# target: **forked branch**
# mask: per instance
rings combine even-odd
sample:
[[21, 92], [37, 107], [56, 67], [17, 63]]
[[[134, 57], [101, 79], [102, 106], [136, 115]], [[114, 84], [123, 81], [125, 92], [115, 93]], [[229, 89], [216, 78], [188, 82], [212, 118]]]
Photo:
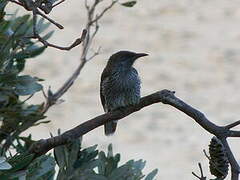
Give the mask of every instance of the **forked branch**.
[[219, 126], [215, 124], [208, 120], [204, 114], [198, 110], [192, 107], [174, 95], [175, 92], [167, 90], [162, 90], [150, 95], [141, 98], [140, 103], [134, 106], [130, 106], [123, 109], [107, 113], [96, 117], [83, 123], [76, 127], [58, 136], [40, 140], [31, 146], [30, 153], [34, 153], [38, 156], [47, 152], [57, 146], [66, 144], [73, 139], [79, 138], [80, 137], [94, 129], [106, 123], [106, 122], [123, 119], [125, 117], [150, 105], [161, 102], [161, 103], [170, 105], [181, 111], [190, 117], [196, 122], [203, 128], [210, 133], [214, 135], [219, 138], [222, 142], [226, 149], [232, 172], [232, 180], [238, 180], [239, 174], [239, 166], [227, 142], [226, 138], [234, 136], [235, 137], [240, 137], [240, 131], [233, 131], [228, 128], [224, 126]]
[[[71, 46], [75, 46], [81, 43], [82, 43], [82, 47], [81, 51], [80, 62], [76, 69], [72, 74], [60, 88], [54, 93], [53, 94], [49, 88], [48, 93], [49, 94], [45, 94], [46, 100], [46, 102], [42, 112], [43, 113], [47, 112], [48, 109], [57, 102], [60, 98], [73, 84], [79, 75], [81, 71], [87, 62], [91, 60], [97, 55], [99, 54], [100, 48], [91, 55], [89, 57], [89, 51], [93, 41], [99, 29], [99, 27], [98, 20], [103, 17], [104, 14], [113, 7], [113, 5], [117, 2], [116, 0], [112, 1], [112, 3], [103, 9], [100, 13], [100, 15], [96, 15], [95, 13], [97, 6], [103, 1], [97, 0], [96, 0], [90, 5], [87, 0], [85, 0], [85, 7], [87, 11], [87, 16], [88, 16], [85, 28], [80, 39], [78, 39], [77, 43], [73, 43], [73, 45]], [[41, 42], [47, 46], [53, 46], [49, 43], [45, 41], [39, 36], [37, 35], [36, 30], [34, 31], [36, 36]], [[63, 50], [67, 50], [65, 47]], [[73, 47], [69, 47], [70, 49]], [[59, 46], [58, 49], [60, 49]]]

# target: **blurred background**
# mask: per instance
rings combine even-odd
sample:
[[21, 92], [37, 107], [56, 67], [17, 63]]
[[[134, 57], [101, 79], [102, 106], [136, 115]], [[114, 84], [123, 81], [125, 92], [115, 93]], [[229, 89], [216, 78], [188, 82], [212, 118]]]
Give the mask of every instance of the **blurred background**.
[[[100, 21], [100, 28], [93, 45], [93, 52], [101, 45], [101, 54], [97, 56], [86, 65], [77, 81], [62, 98], [66, 101], [59, 105], [54, 106], [48, 111], [47, 116], [51, 123], [33, 128], [27, 134], [31, 132], [35, 139], [48, 138], [50, 132], [56, 135], [59, 128], [64, 132], [83, 122], [103, 113], [99, 95], [100, 76], [110, 55], [120, 50], [128, 50], [148, 53], [151, 55], [138, 61], [135, 66], [138, 70], [142, 81], [142, 96], [164, 89], [176, 90], [176, 96], [203, 112], [210, 120], [219, 125], [224, 125], [240, 119], [239, 111], [240, 105], [240, 79], [238, 70], [240, 66], [240, 9], [238, 0], [227, 1], [223, 0], [139, 0], [134, 8], [127, 8], [117, 5], [108, 12]], [[208, 161], [201, 150], [208, 149], [208, 145], [212, 136], [200, 127], [194, 121], [184, 114], [167, 105], [155, 104], [129, 116], [120, 121], [116, 134], [105, 138], [102, 127], [98, 128], [84, 136], [83, 142], [86, 146], [98, 144], [100, 149], [106, 150], [108, 144], [112, 143], [115, 152], [121, 152], [122, 163], [129, 159], [143, 159], [147, 161], [146, 173], [155, 168], [159, 169], [157, 179], [186, 180], [193, 180], [192, 171], [198, 172], [197, 162], [201, 162], [204, 167], [205, 174], [209, 176], [208, 169]], [[54, 92], [65, 82], [78, 65], [80, 57], [80, 46], [68, 51], [62, 51], [48, 47], [45, 53], [33, 61], [29, 61], [25, 72], [47, 80], [43, 82], [46, 90], [50, 85]], [[63, 31], [58, 29], [49, 41], [63, 46], [71, 44], [80, 34], [86, 22], [86, 11], [84, 7], [84, 1], [66, 1], [53, 11], [50, 16], [65, 27]], [[240, 141], [234, 138], [231, 142], [232, 148], [238, 160], [240, 157]], [[35, 104], [44, 101], [44, 98], [40, 92], [34, 99]], [[13, 7], [9, 6], [9, 11], [13, 11]]]

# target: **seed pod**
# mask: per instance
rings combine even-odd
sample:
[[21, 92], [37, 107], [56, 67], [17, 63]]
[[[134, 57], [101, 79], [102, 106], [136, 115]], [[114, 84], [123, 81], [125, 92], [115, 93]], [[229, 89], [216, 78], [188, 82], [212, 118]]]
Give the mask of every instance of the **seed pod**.
[[216, 137], [214, 136], [211, 140], [209, 147], [209, 152], [210, 156], [209, 161], [209, 166], [211, 174], [215, 176], [220, 179], [220, 178], [223, 180], [228, 175], [229, 163], [227, 156], [226, 151], [223, 145], [220, 140]]

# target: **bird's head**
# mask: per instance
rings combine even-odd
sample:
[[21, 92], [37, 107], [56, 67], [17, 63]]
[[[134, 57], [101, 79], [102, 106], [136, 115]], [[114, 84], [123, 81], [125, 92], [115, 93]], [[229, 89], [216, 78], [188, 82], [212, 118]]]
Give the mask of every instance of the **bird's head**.
[[128, 67], [130, 68], [138, 58], [149, 55], [145, 53], [138, 53], [127, 51], [120, 51], [116, 53], [111, 56], [108, 62], [108, 66], [115, 67], [123, 67], [128, 68]]

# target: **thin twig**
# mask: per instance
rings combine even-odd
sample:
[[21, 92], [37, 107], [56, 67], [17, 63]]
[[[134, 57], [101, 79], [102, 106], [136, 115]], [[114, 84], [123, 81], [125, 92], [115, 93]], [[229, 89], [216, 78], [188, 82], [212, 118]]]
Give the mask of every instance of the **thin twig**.
[[[100, 14], [95, 16], [95, 12], [98, 5], [98, 4], [102, 2], [102, 0], [95, 0], [93, 4], [90, 6], [87, 1], [88, 0], [85, 0], [85, 7], [87, 11], [88, 16], [87, 16], [88, 18], [85, 29], [86, 28], [88, 32], [88, 33], [82, 45], [81, 60], [82, 61], [88, 61], [92, 59], [97, 55], [99, 54], [99, 50], [100, 48], [95, 52], [93, 56], [89, 57], [87, 57], [88, 52], [91, 45], [99, 29], [99, 27], [98, 20], [102, 18], [106, 12], [110, 10], [115, 4], [119, 0], [114, 0], [110, 5], [104, 8]], [[94, 26], [94, 30], [92, 33], [92, 29]]]
[[209, 161], [211, 160], [211, 159], [209, 155], [207, 153], [205, 149], [204, 148], [203, 152], [205, 156], [205, 158], [206, 156]]
[[[94, 20], [93, 18], [97, 5], [102, 1], [98, 0], [95, 0], [93, 4], [89, 7], [87, 0], [85, 0], [85, 8], [87, 9], [88, 19], [86, 25], [84, 33], [83, 31], [84, 37], [85, 38], [81, 38], [80, 43], [73, 43], [74, 46], [80, 44], [82, 41], [82, 50], [81, 54], [80, 63], [76, 70], [73, 73], [63, 85], [54, 93], [50, 95], [48, 95], [47, 101], [42, 111], [42, 113], [46, 113], [48, 109], [57, 102], [60, 97], [72, 86], [75, 80], [76, 80], [87, 61], [91, 60], [96, 56], [98, 55], [100, 51], [100, 46], [98, 49], [92, 56], [88, 57], [87, 57], [89, 50], [94, 38], [96, 35], [99, 29], [98, 20], [116, 3], [113, 3], [109, 6], [105, 8], [102, 12], [100, 17]], [[38, 34], [37, 37], [45, 46], [52, 46], [53, 48], [52, 44], [48, 43], [49, 42], [42, 40]], [[56, 47], [54, 44], [54, 47], [59, 49], [66, 50], [68, 49], [66, 48], [62, 48]], [[92, 27], [95, 27], [94, 32], [91, 34]], [[70, 45], [69, 49], [72, 48]], [[35, 35], [37, 34], [36, 32]]]
[[239, 125], [240, 124], [240, 120], [237, 121], [225, 126], [226, 127], [224, 128], [231, 129]]
[[90, 23], [92, 24], [96, 22], [110, 9], [118, 2], [117, 0], [113, 0], [110, 5], [105, 8], [99, 15], [96, 15], [95, 19], [93, 19]]
[[21, 6], [24, 7], [23, 4], [17, 1], [13, 0], [7, 0], [9, 1], [16, 4]]
[[[47, 102], [46, 102], [44, 107], [42, 111], [43, 115], [52, 105], [54, 105], [61, 96], [72, 86], [75, 80], [76, 80], [80, 73], [86, 62], [84, 61], [82, 61], [74, 72], [62, 86], [53, 94], [52, 95], [48, 94], [48, 96], [45, 93], [45, 97], [47, 96]], [[75, 46], [79, 44], [83, 41], [87, 34], [87, 31], [85, 30], [83, 30], [81, 38], [76, 41], [73, 44], [73, 46]], [[72, 48], [71, 46], [70, 48]]]
[[203, 171], [201, 164], [202, 163], [198, 163], [198, 164], [200, 171], [200, 175], [199, 177], [196, 173], [192, 172], [192, 174], [200, 180], [206, 180], [206, 176], [205, 178]]
[[64, 47], [60, 46], [50, 43], [49, 42], [45, 40], [41, 37], [38, 35], [36, 35], [36, 38], [41, 42], [47, 47], [51, 47], [62, 50], [66, 50], [68, 51], [82, 43], [83, 39], [86, 37], [87, 31], [84, 29], [80, 38], [76, 39], [70, 46]]
[[33, 11], [33, 32], [34, 36], [30, 38], [35, 38], [37, 39], [45, 45], [43, 46], [50, 47], [51, 47], [62, 50], [70, 50], [75, 47], [82, 43], [85, 38], [87, 34], [87, 31], [84, 29], [82, 32], [81, 37], [75, 40], [70, 46], [64, 47], [58, 46], [54, 44], [52, 44], [42, 38], [38, 33], [36, 27], [36, 23], [37, 17], [36, 19], [37, 11], [33, 10], [32, 13]]
[[23, 104], [34, 96], [34, 94], [31, 94], [31, 95], [21, 102], [20, 104]]
[[96, 56], [100, 54], [101, 47], [99, 47], [98, 50], [93, 53], [92, 56], [88, 57], [87, 61], [90, 61], [91, 60]]
[[52, 8], [53, 8], [66, 1], [64, 0], [62, 0], [52, 6]]
[[82, 61], [79, 65], [78, 67], [71, 76], [57, 91], [57, 92], [52, 95], [53, 96], [48, 96], [47, 101], [45, 104], [45, 105], [42, 111], [43, 115], [52, 105], [54, 105], [61, 96], [70, 88], [79, 75], [86, 62]]
[[29, 7], [28, 7], [25, 5], [21, 3], [14, 0], [9, 0], [9, 1], [25, 8], [26, 10], [31, 11], [35, 11], [34, 13], [35, 15], [39, 15], [46, 19], [50, 22], [56, 26], [60, 29], [61, 29], [65, 28], [60, 24], [55, 21], [44, 14], [37, 9], [40, 7], [36, 6], [36, 5], [33, 1], [29, 0], [31, 1], [26, 1], [30, 4], [32, 5]]
[[96, 35], [99, 29], [99, 25], [97, 20], [94, 24], [95, 24], [94, 27], [95, 25], [95, 29], [91, 36], [89, 40], [89, 43], [93, 43], [92, 42]]
[[[80, 43], [73, 43], [74, 47], [82, 42], [82, 50], [81, 54], [80, 63], [76, 70], [73, 73], [63, 85], [56, 92], [51, 95], [48, 95], [47, 101], [42, 111], [42, 113], [46, 113], [48, 109], [57, 102], [60, 97], [72, 86], [75, 80], [76, 80], [84, 66], [85, 66], [86, 62], [91, 60], [96, 56], [98, 55], [100, 51], [100, 46], [98, 49], [94, 54], [89, 57], [87, 57], [89, 50], [94, 38], [96, 35], [99, 29], [98, 21], [99, 17], [97, 20], [93, 20], [94, 15], [97, 5], [102, 1], [98, 0], [95, 0], [93, 4], [89, 7], [87, 0], [85, 0], [85, 6], [87, 10], [88, 18], [85, 29], [83, 33], [85, 38], [81, 38]], [[48, 42], [41, 39], [40, 36], [37, 36], [40, 41], [47, 46], [52, 46], [53, 48], [52, 44], [48, 43]], [[100, 19], [106, 12], [106, 11], [110, 9], [110, 5], [108, 7], [104, 9], [102, 13]], [[66, 50], [67, 50], [67, 48], [62, 48], [56, 47], [54, 44], [54, 47], [59, 49]], [[94, 32], [91, 34], [92, 27], [95, 27]], [[73, 48], [70, 46], [68, 49]], [[111, 7], [114, 5], [112, 3]]]
[[89, 0], [85, 0], [84, 3], [86, 9], [89, 10], [89, 6], [87, 1]]
[[[23, 7], [29, 11], [32, 11], [33, 17], [33, 32], [34, 36], [28, 37], [29, 38], [38, 39], [43, 45], [47, 47], [51, 47], [62, 50], [70, 50], [75, 47], [82, 43], [83, 40], [82, 37], [86, 38], [87, 34], [86, 30], [83, 30], [82, 36], [74, 41], [70, 46], [68, 46], [64, 47], [60, 46], [50, 43], [42, 38], [38, 33], [37, 30], [36, 24], [37, 20], [37, 16], [39, 15], [43, 17], [43, 18], [48, 20], [49, 22], [53, 24], [60, 29], [61, 29], [65, 28], [60, 24], [55, 21], [47, 16], [48, 15], [43, 14], [38, 8], [41, 8], [35, 4], [38, 4], [32, 1], [33, 0], [28, 1], [28, 6], [18, 2], [14, 0], [9, 0], [9, 1], [17, 4]], [[63, 0], [53, 6], [54, 7], [58, 5], [64, 1], [65, 0]]]
[[42, 90], [41, 90], [43, 95], [46, 100], [47, 98], [47, 96], [43, 88]]
[[36, 14], [37, 14], [48, 20], [50, 22], [60, 29], [64, 29], [64, 27], [60, 24], [55, 21], [44, 14], [43, 13], [36, 9]]

